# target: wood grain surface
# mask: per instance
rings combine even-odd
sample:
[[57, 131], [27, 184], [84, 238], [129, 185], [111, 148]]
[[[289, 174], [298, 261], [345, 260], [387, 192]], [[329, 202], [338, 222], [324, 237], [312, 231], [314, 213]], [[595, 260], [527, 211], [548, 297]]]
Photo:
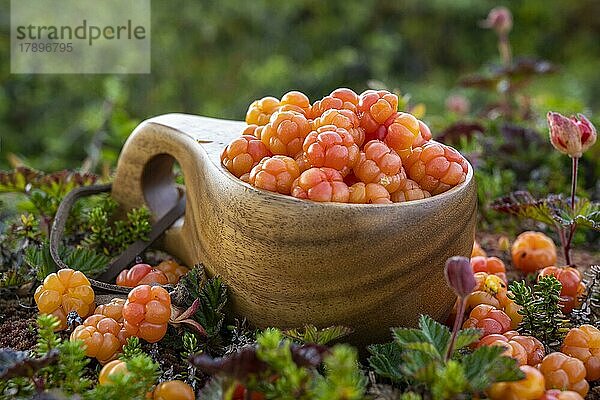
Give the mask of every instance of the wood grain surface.
[[445, 260], [454, 255], [470, 256], [476, 221], [476, 191], [471, 166], [465, 182], [445, 193], [427, 199], [390, 205], [365, 205], [311, 202], [256, 189], [240, 181], [221, 166], [219, 155], [225, 145], [243, 130], [245, 123], [181, 114], [169, 114], [147, 120], [139, 125], [128, 139], [121, 153], [113, 186], [113, 197], [126, 208], [147, 204], [157, 217], [171, 208], [181, 192], [173, 180], [173, 163], [177, 161], [183, 173], [187, 200], [185, 217], [168, 230], [163, 241], [165, 249], [189, 265], [203, 262], [209, 274], [221, 274], [230, 289], [232, 311], [259, 327], [274, 326], [285, 328], [311, 323], [322, 327], [341, 323], [356, 329], [349, 341], [357, 345], [391, 340], [390, 326], [415, 326], [419, 314], [426, 313], [439, 320], [445, 320], [454, 302], [454, 295], [444, 282], [443, 271]]

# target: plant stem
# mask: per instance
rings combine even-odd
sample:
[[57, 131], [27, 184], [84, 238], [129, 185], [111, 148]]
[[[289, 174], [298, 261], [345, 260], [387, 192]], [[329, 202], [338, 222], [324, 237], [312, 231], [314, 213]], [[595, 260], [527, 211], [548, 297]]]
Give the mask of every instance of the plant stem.
[[570, 252], [571, 245], [577, 225], [574, 221], [570, 228], [569, 234], [566, 243], [564, 247], [566, 265], [569, 266], [571, 265]]
[[461, 297], [460, 300], [458, 309], [455, 318], [451, 339], [445, 358], [446, 362], [450, 360], [452, 355], [454, 351], [455, 343], [458, 332], [462, 323], [464, 312], [465, 310], [467, 297]]
[[571, 196], [571, 209], [574, 214], [575, 208], [575, 195], [577, 186], [578, 164], [578, 158], [573, 156], [572, 161], [572, 175]]
[[500, 33], [499, 36], [499, 45], [498, 43], [499, 50], [503, 63], [506, 67], [510, 67], [512, 63], [512, 54], [511, 49], [510, 42], [508, 38], [508, 33]]
[[[579, 158], [573, 156], [572, 161], [572, 174], [571, 197], [571, 208], [572, 218], [576, 217], [575, 216], [575, 197], [577, 186], [578, 164]], [[565, 241], [563, 241], [563, 247], [566, 265], [571, 265], [570, 254], [570, 250], [571, 244], [576, 228], [576, 224], [574, 221], [570, 227], [569, 233]], [[564, 230], [563, 235], [564, 237]]]

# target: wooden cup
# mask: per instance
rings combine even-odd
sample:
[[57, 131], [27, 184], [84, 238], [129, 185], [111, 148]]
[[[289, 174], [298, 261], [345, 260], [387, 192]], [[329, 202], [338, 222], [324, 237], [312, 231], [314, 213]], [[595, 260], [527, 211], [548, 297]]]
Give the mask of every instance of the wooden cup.
[[[246, 317], [255, 326], [297, 327], [309, 323], [322, 327], [340, 323], [356, 330], [348, 340], [357, 345], [391, 340], [390, 327], [415, 325], [420, 314], [425, 313], [440, 321], [447, 317], [455, 300], [453, 292], [445, 283], [443, 270], [446, 259], [455, 255], [469, 256], [472, 248], [476, 219], [476, 192], [471, 165], [465, 182], [445, 193], [426, 199], [390, 205], [365, 205], [311, 202], [256, 189], [234, 177], [220, 164], [220, 154], [224, 147], [244, 129], [245, 123], [181, 114], [169, 114], [143, 121], [129, 137], [119, 158], [112, 194], [125, 208], [147, 205], [158, 218], [173, 206], [183, 190], [187, 200], [185, 216], [166, 232], [163, 243], [165, 249], [188, 265], [203, 262], [209, 275], [220, 274], [228, 285], [232, 310], [237, 315]], [[185, 190], [174, 183], [173, 168], [175, 161], [179, 164], [185, 180]]]

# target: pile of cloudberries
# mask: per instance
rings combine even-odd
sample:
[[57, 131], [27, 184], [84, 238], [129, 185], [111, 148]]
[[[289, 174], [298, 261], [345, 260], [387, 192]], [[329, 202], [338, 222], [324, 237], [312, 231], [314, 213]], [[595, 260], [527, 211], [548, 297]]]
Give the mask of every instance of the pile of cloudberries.
[[454, 149], [431, 139], [431, 132], [427, 125], [410, 114], [398, 111], [398, 96], [385, 90], [368, 90], [359, 95], [350, 89], [341, 88], [311, 105], [307, 96], [297, 91], [288, 92], [280, 100], [273, 97], [265, 97], [251, 103], [246, 116], [247, 126], [242, 135], [227, 145], [221, 155], [222, 164], [235, 176], [257, 188], [314, 201], [368, 204], [384, 204], [422, 199], [442, 193], [463, 182], [468, 171], [468, 164], [464, 157]]
[[[486, 393], [491, 400], [582, 400], [589, 391], [589, 382], [600, 381], [600, 330], [594, 326], [585, 324], [570, 329], [560, 345], [560, 351], [551, 352], [547, 354], [543, 344], [535, 337], [521, 334], [516, 331], [523, 317], [521, 307], [511, 300], [511, 291], [507, 288], [506, 269], [503, 261], [495, 257], [489, 257], [476, 241], [471, 254], [471, 265], [475, 280], [475, 289], [466, 297], [467, 315], [462, 328], [479, 328], [482, 332], [482, 336], [475, 346], [500, 346], [504, 348], [503, 354], [516, 360], [526, 377], [519, 381], [494, 383]], [[550, 275], [559, 280], [562, 286], [559, 299], [559, 307], [568, 315], [578, 304], [585, 289], [581, 272], [570, 266], [558, 267], [554, 265], [557, 259], [556, 248], [551, 238], [540, 232], [529, 231], [520, 234], [512, 245], [511, 252], [513, 266], [524, 274], [537, 273], [537, 279]]]
[[[135, 288], [129, 292], [127, 299], [114, 298], [108, 303], [99, 305], [94, 308], [94, 292], [89, 281], [83, 273], [69, 269], [63, 269], [49, 275], [37, 289], [34, 297], [40, 313], [58, 316], [60, 323], [56, 330], [67, 329], [67, 313], [74, 311], [84, 319], [82, 324], [75, 327], [70, 336], [71, 340], [79, 340], [83, 342], [87, 356], [95, 358], [103, 365], [117, 358], [128, 338], [135, 336], [154, 344], [165, 336], [171, 315], [171, 296], [162, 286], [139, 283], [149, 276], [154, 277], [164, 274], [165, 283], [172, 283], [188, 270], [173, 261], [164, 261], [156, 270], [145, 264], [138, 264], [132, 268]], [[155, 284], [156, 280], [148, 279], [148, 283]]]

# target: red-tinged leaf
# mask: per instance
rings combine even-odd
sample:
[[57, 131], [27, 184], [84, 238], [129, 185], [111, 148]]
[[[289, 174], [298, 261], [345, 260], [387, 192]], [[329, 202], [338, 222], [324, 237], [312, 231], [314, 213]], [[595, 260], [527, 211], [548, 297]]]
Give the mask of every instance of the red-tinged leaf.
[[40, 369], [58, 360], [58, 354], [59, 356], [58, 350], [54, 349], [49, 352], [45, 355], [39, 358], [30, 357], [30, 352], [24, 351], [17, 351], [7, 348], [3, 349], [0, 349], [0, 379], [8, 379], [16, 377], [31, 377]]

